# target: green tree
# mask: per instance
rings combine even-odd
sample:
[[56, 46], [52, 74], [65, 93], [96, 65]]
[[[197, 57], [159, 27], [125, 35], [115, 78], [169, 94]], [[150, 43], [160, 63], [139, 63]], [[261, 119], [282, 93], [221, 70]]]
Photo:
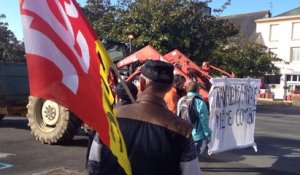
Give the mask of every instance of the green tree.
[[0, 60], [6, 62], [25, 62], [25, 56], [24, 58], [25, 52], [24, 46], [23, 42], [19, 42], [12, 31], [8, 29], [8, 23], [1, 21], [7, 17], [3, 14], [0, 14]]
[[[226, 20], [217, 19], [212, 16], [205, 16], [204, 13], [207, 7], [206, 6], [211, 0], [204, 2], [197, 0], [134, 0], [118, 0], [116, 4], [112, 5], [108, 0], [106, 2], [98, 0], [88, 0], [88, 4], [84, 8], [98, 34], [102, 38], [107, 38], [116, 41], [123, 42], [128, 42], [129, 33], [134, 35], [132, 43], [135, 48], [139, 49], [149, 44], [158, 50], [161, 54], [165, 54], [177, 48], [195, 62], [200, 64], [204, 61], [208, 61], [212, 64], [234, 73], [239, 77], [259, 77], [267, 73], [278, 73], [278, 69], [271, 63], [279, 60], [272, 53], [265, 53], [263, 46], [257, 44], [245, 42], [243, 39], [235, 40], [229, 38], [237, 35], [239, 29], [235, 25], [230, 23]], [[221, 13], [231, 1], [227, 0], [221, 8], [214, 11]]]
[[216, 41], [224, 39], [237, 33], [237, 30], [230, 24], [225, 21], [217, 21], [213, 16], [204, 16], [203, 12], [205, 9], [205, 4], [201, 2], [195, 2], [176, 0], [167, 0], [163, 1], [157, 0], [152, 1], [144, 0], [139, 0], [130, 6], [129, 11], [125, 13], [120, 26], [117, 26], [119, 30], [118, 33], [123, 34], [123, 40], [129, 34], [131, 33], [137, 38], [133, 40], [133, 44], [138, 48], [144, 47], [145, 45], [150, 44], [163, 54], [167, 53], [174, 49], [178, 49], [195, 61], [200, 62], [200, 63], [210, 57], [210, 52], [215, 46]]
[[228, 42], [219, 43], [217, 48], [213, 52], [213, 56], [211, 60], [210, 59], [211, 64], [216, 65], [223, 69], [232, 71], [237, 77], [243, 78], [248, 77], [255, 77], [259, 78], [267, 74], [279, 74], [279, 68], [275, 67], [273, 63], [277, 61], [282, 61], [276, 55], [271, 52], [266, 52], [267, 48], [264, 46], [256, 43], [252, 43], [248, 42], [243, 38], [231, 38], [226, 41]]
[[90, 21], [93, 27], [97, 34], [100, 38], [107, 38], [108, 33], [115, 24], [115, 22], [117, 19], [119, 9], [112, 5], [111, 4], [110, 0], [87, 0], [86, 4], [87, 5], [83, 7], [83, 10], [86, 15]]
[[[198, 1], [170, 0], [138, 0], [133, 2], [126, 0], [120, 1], [116, 5], [109, 8], [110, 10], [94, 16], [99, 16], [97, 19], [92, 16], [90, 19], [99, 36], [103, 38], [107, 38], [118, 41], [127, 42], [129, 33], [134, 35], [133, 44], [135, 48], [139, 49], [149, 44], [156, 48], [160, 53], [165, 54], [172, 50], [177, 49], [188, 55], [192, 59], [200, 63], [210, 57], [211, 51], [216, 47], [216, 41], [223, 40], [238, 33], [238, 29], [233, 25], [224, 20], [216, 20], [215, 17], [202, 15], [206, 8], [205, 3]], [[90, 6], [96, 7], [95, 3], [93, 4], [87, 4], [85, 10], [92, 9]], [[96, 4], [99, 8], [103, 8], [103, 5]], [[98, 0], [90, 0], [88, 1], [101, 2]], [[92, 14], [96, 14], [94, 11]]]

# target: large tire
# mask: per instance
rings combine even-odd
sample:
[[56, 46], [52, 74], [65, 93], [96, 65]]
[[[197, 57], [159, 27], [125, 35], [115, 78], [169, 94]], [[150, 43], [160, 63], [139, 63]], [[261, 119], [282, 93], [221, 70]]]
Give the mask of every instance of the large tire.
[[27, 106], [28, 110], [27, 119], [28, 117], [28, 125], [31, 129], [31, 133], [36, 137], [36, 139], [43, 143], [54, 144], [65, 144], [72, 140], [74, 136], [78, 131], [81, 124], [81, 121], [65, 107], [59, 105], [53, 101], [41, 99], [36, 97], [30, 96], [29, 98], [29, 102]]

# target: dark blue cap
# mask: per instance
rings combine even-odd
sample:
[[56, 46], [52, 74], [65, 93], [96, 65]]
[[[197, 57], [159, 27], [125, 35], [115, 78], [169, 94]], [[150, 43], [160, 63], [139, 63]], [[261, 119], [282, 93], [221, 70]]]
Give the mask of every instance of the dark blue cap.
[[151, 80], [155, 82], [157, 82], [167, 84], [172, 84], [174, 76], [173, 74], [174, 68], [175, 67], [171, 64], [158, 60], [152, 60], [148, 59], [150, 60], [146, 60], [143, 66], [141, 71], [142, 75]]

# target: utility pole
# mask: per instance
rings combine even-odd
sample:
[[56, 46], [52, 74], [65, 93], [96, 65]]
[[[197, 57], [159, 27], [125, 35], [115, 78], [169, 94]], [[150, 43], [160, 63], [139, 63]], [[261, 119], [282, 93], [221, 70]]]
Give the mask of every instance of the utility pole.
[[270, 13], [273, 14], [273, 1], [271, 0], [270, 3]]

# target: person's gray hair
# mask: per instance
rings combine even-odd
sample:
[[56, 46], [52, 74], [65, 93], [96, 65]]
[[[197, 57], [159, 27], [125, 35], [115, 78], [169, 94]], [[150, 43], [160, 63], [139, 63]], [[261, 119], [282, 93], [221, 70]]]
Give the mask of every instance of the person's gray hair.
[[198, 82], [192, 81], [190, 82], [188, 82], [186, 89], [187, 92], [193, 92], [197, 93], [199, 90], [200, 86]]
[[160, 92], [166, 92], [171, 88], [172, 84], [167, 84], [154, 81], [146, 77], [141, 74], [140, 76], [144, 79], [145, 79], [146, 83], [146, 86], [151, 88], [153, 91]]

